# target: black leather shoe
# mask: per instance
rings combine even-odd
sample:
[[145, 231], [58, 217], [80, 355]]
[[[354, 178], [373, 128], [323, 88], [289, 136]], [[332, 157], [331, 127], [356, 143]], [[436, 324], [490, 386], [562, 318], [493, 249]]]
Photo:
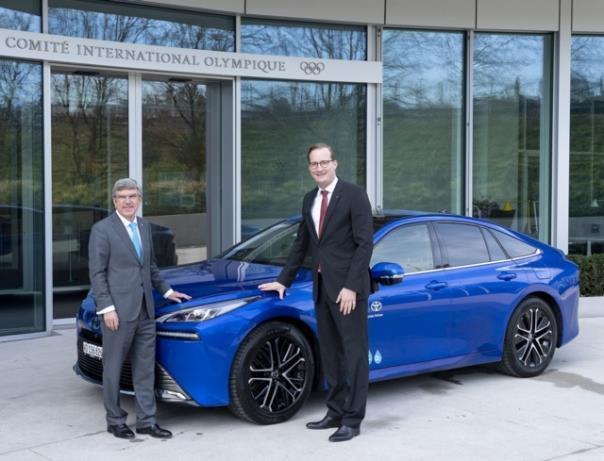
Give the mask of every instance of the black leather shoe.
[[322, 420], [314, 422], [310, 422], [305, 425], [309, 429], [318, 429], [339, 428], [341, 425], [341, 419], [326, 415]]
[[168, 430], [164, 429], [160, 427], [156, 424], [155, 425], [139, 428], [137, 428], [136, 431], [139, 434], [146, 434], [151, 436], [151, 437], [163, 439], [168, 439], [172, 437], [172, 433]]
[[112, 434], [117, 438], [130, 439], [134, 438], [135, 436], [134, 432], [125, 424], [121, 424], [117, 425], [108, 425], [107, 431]]
[[329, 441], [334, 442], [347, 441], [360, 434], [360, 427], [354, 427], [342, 425], [338, 430], [329, 437]]

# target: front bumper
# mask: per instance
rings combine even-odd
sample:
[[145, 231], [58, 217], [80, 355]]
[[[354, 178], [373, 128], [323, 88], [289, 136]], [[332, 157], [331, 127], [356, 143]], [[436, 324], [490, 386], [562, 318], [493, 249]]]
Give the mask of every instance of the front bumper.
[[[103, 368], [102, 359], [84, 351], [84, 342], [88, 345], [87, 350], [93, 349], [89, 346], [92, 345], [102, 351], [102, 339], [100, 335], [85, 329], [81, 329], [78, 335], [77, 342], [77, 349], [78, 357], [76, 362], [73, 367], [74, 372], [85, 380], [97, 384], [102, 385], [102, 378]], [[155, 377], [155, 388], [156, 398], [162, 401], [187, 404], [197, 406], [197, 404], [178, 384], [161, 364], [156, 362]], [[127, 360], [123, 365], [120, 380], [120, 392], [129, 395], [134, 395], [134, 390], [132, 382], [131, 362]]]

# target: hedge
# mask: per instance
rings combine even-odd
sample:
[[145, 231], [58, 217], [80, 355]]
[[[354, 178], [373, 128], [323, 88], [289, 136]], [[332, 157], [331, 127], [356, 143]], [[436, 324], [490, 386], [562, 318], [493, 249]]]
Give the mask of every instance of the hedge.
[[575, 255], [569, 255], [568, 258], [578, 264], [580, 269], [580, 288], [582, 296], [604, 296], [604, 254], [596, 254], [591, 256]]

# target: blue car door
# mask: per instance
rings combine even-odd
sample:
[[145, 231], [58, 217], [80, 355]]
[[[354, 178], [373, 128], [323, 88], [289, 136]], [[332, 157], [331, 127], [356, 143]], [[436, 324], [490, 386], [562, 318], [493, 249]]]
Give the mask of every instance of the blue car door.
[[369, 320], [370, 369], [376, 370], [439, 359], [448, 356], [451, 348], [449, 331], [451, 322], [449, 293], [443, 278], [444, 270], [438, 268], [440, 258], [439, 251], [434, 242], [433, 233], [428, 223], [408, 223], [392, 229], [375, 244], [371, 265], [381, 262], [390, 262], [399, 264], [406, 272], [404, 280], [394, 285], [382, 285], [379, 290], [369, 297]]
[[507, 323], [514, 300], [526, 284], [524, 273], [506, 254], [501, 246], [486, 227], [468, 223], [454, 222], [440, 222], [435, 224], [436, 233], [439, 241], [446, 270], [443, 274], [443, 280], [447, 285], [450, 298], [451, 326], [449, 333], [449, 342], [453, 355], [462, 355], [475, 354], [484, 356], [484, 360], [499, 357], [505, 334]]

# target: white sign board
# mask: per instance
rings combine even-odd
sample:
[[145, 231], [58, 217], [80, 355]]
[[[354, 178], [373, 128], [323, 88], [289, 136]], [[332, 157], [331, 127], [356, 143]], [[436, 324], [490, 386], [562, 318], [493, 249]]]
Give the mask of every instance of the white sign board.
[[186, 49], [143, 45], [69, 37], [55, 35], [0, 29], [0, 56], [60, 63], [102, 67], [211, 76], [231, 77], [236, 76], [256, 78], [293, 80], [306, 80], [323, 82], [382, 83], [382, 63], [374, 61], [354, 61], [291, 57]]

